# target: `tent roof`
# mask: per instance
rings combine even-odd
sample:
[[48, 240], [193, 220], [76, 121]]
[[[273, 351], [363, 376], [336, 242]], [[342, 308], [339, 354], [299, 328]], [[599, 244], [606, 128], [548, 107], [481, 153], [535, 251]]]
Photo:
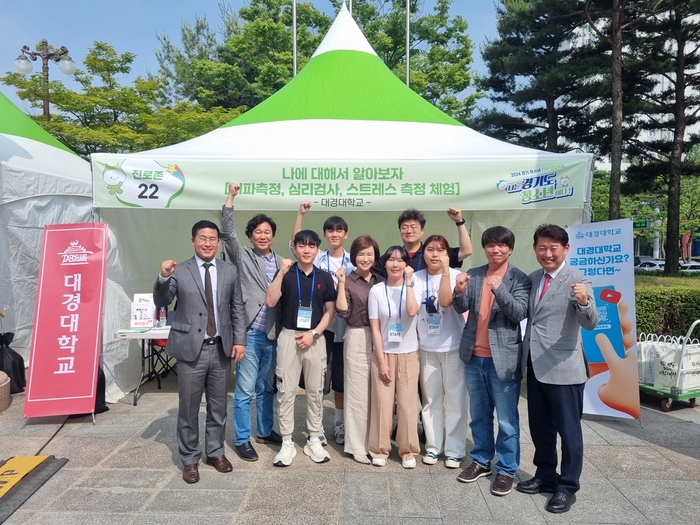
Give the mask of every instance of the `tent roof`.
[[[504, 155], [521, 158], [554, 157], [558, 155], [511, 144], [482, 135], [453, 119], [415, 93], [391, 72], [378, 57], [343, 4], [328, 33], [313, 56], [300, 73], [276, 93], [254, 108], [212, 132], [178, 144], [129, 155], [179, 163], [185, 160], [354, 160], [452, 160], [500, 158]], [[95, 154], [92, 159], [103, 159], [108, 162], [124, 155]]]
[[68, 152], [73, 153], [70, 149], [47, 132], [17, 107], [2, 93], [0, 93], [0, 126], [0, 133], [27, 138], [61, 149]]
[[457, 125], [462, 125], [418, 95], [393, 74], [376, 54], [343, 4], [327, 35], [305, 67], [285, 86], [260, 104], [222, 127], [259, 123], [290, 120], [327, 119], [416, 122]]

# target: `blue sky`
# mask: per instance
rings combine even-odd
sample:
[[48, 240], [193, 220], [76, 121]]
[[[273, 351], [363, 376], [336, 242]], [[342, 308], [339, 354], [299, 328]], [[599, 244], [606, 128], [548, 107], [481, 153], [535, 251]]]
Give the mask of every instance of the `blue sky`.
[[[89, 48], [96, 40], [111, 44], [119, 53], [130, 52], [137, 54], [131, 75], [120, 80], [127, 85], [130, 79], [150, 71], [157, 72], [158, 64], [153, 51], [160, 48], [155, 33], [168, 32], [174, 42], [179, 42], [179, 27], [182, 20], [194, 21], [196, 15], [205, 15], [213, 26], [219, 22], [219, 3], [228, 3], [236, 10], [244, 4], [244, 0], [95, 0], [40, 1], [29, 3], [11, 0], [0, 0], [0, 72], [16, 71], [13, 63], [19, 54], [22, 46], [26, 44], [33, 48], [43, 37], [54, 47], [66, 46], [79, 67]], [[496, 33], [495, 9], [492, 0], [455, 0], [451, 12], [462, 16], [469, 22], [469, 34], [476, 45], [474, 68], [480, 73], [485, 72], [478, 48], [485, 38], [493, 38]], [[15, 96], [13, 87], [0, 84], [0, 90], [25, 112], [39, 113]], [[52, 80], [61, 80], [71, 87], [70, 79], [61, 73], [56, 64], [51, 64], [49, 73]], [[331, 4], [326, 0], [311, 0], [316, 7], [330, 14]], [[33, 62], [34, 72], [41, 71], [41, 62]], [[429, 11], [434, 2], [427, 0], [424, 10]]]

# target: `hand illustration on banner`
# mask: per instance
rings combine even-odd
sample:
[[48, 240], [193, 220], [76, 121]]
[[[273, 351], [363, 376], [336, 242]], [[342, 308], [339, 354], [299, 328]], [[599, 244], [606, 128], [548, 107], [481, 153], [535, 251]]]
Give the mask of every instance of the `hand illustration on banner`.
[[164, 166], [152, 160], [131, 159], [124, 162], [119, 166], [106, 166], [103, 175], [103, 181], [106, 185], [110, 196], [114, 196], [120, 203], [128, 206], [159, 209], [169, 208], [174, 198], [184, 192], [185, 180], [182, 170], [176, 165]]
[[633, 320], [628, 315], [631, 306], [625, 301], [620, 301], [617, 305], [622, 336], [622, 352], [624, 357], [620, 357], [619, 353], [605, 333], [598, 333], [595, 337], [595, 341], [609, 369], [609, 380], [598, 388], [598, 395], [601, 401], [611, 408], [626, 413], [638, 420], [641, 414], [639, 400], [638, 377], [638, 368], [637, 357], [634, 351], [630, 350], [636, 343], [636, 335], [632, 332]]

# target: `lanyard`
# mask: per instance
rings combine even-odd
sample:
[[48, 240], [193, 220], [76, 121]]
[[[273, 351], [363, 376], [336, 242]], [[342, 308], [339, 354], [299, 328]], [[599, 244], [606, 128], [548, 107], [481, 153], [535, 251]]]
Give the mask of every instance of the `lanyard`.
[[[297, 286], [299, 306], [303, 305], [302, 304], [301, 285], [300, 283], [299, 268], [297, 264], [296, 268]], [[309, 307], [312, 307], [314, 293], [315, 283], [315, 267], [313, 267], [312, 280]]]
[[[328, 273], [334, 274], [331, 273], [330, 260], [331, 257], [329, 251], [328, 249], [326, 253], [327, 259], [327, 263]], [[341, 266], [344, 270], [345, 253], [343, 250], [343, 255], [341, 261], [340, 268]]]
[[[402, 283], [399, 300], [399, 320], [401, 319], [402, 311], [402, 301], [405, 282], [405, 279]], [[391, 311], [391, 307], [388, 295], [388, 287], [385, 280], [384, 285], [385, 283], [385, 291], [389, 313], [389, 318], [390, 320], [392, 316]]]

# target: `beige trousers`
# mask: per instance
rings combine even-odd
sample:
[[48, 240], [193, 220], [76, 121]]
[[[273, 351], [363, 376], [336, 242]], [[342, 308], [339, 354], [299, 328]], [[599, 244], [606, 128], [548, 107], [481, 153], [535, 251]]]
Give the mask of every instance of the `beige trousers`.
[[367, 327], [348, 327], [344, 338], [344, 414], [345, 436], [344, 450], [346, 454], [357, 455], [368, 455], [368, 435], [370, 406], [370, 369], [372, 357], [372, 348], [371, 329]]
[[419, 360], [418, 351], [405, 354], [384, 354], [390, 369], [392, 381], [388, 384], [384, 383], [379, 376], [379, 369], [375, 353], [371, 365], [371, 398], [369, 440], [369, 451], [372, 458], [386, 459], [391, 451], [391, 438], [394, 404], [396, 399], [397, 432], [396, 437], [400, 457], [406, 461], [421, 452], [417, 429], [418, 417], [418, 395], [417, 390], [419, 371]]
[[283, 439], [291, 439], [294, 431], [294, 408], [297, 390], [302, 370], [304, 375], [307, 404], [306, 422], [309, 436], [318, 436], [322, 424], [323, 408], [323, 385], [326, 366], [326, 347], [323, 335], [318, 339], [307, 349], [303, 350], [298, 347], [295, 339], [296, 331], [284, 328], [278, 337], [277, 346], [276, 379], [280, 432]]

